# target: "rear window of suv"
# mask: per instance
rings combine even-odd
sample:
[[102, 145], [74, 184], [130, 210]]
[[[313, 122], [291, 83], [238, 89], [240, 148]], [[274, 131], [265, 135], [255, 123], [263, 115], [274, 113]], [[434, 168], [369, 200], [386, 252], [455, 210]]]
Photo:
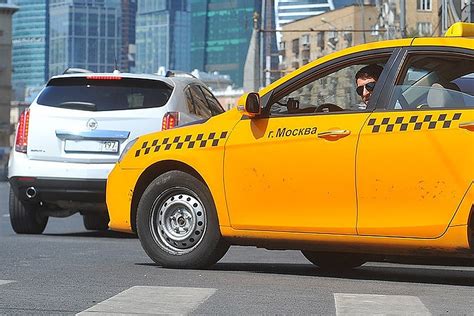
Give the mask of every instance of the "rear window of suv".
[[45, 88], [38, 98], [37, 103], [43, 105], [54, 107], [93, 111], [107, 111], [137, 109], [160, 107], [166, 104], [170, 97], [173, 90], [174, 89], [162, 81], [154, 80], [130, 78], [110, 79], [89, 79], [86, 77], [77, 77], [73, 78], [58, 78], [50, 80]]

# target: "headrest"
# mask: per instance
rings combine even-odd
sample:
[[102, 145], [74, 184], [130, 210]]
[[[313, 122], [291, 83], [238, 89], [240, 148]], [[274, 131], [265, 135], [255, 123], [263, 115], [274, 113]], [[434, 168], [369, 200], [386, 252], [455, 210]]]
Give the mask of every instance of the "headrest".
[[443, 86], [438, 83], [433, 83], [428, 93], [426, 100], [427, 103], [430, 108], [444, 108], [451, 107], [455, 106], [455, 102], [454, 99], [449, 92], [449, 90], [444, 88]]

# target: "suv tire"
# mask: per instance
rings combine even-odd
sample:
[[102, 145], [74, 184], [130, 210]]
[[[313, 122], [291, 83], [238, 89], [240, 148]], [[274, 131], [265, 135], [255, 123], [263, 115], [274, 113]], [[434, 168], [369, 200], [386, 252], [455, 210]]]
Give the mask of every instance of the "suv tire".
[[137, 231], [141, 244], [148, 255], [158, 264], [164, 267], [175, 268], [190, 268], [199, 269], [206, 268], [214, 264], [223, 257], [229, 247], [228, 243], [221, 236], [216, 210], [210, 191], [205, 184], [189, 174], [179, 171], [169, 171], [159, 176], [149, 184], [139, 202], [137, 214]]
[[93, 230], [104, 231], [108, 230], [108, 228], [109, 218], [107, 214], [85, 214], [83, 215], [83, 219], [84, 227], [88, 230]]
[[40, 234], [44, 231], [48, 221], [48, 216], [43, 216], [36, 211], [36, 207], [32, 205], [22, 203], [15, 194], [13, 190], [10, 187], [9, 204], [9, 209], [10, 219], [11, 225], [14, 231], [19, 234]]

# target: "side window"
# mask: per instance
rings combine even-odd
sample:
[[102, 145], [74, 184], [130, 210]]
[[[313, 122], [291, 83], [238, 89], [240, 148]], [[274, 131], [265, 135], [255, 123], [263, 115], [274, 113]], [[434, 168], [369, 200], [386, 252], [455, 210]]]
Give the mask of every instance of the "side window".
[[189, 113], [194, 114], [196, 114], [196, 109], [195, 111], [194, 103], [191, 91], [191, 87], [189, 86], [188, 85], [185, 89], [186, 102], [187, 108], [188, 106]]
[[394, 92], [389, 105], [391, 109], [403, 109], [412, 110], [430, 108], [453, 108], [474, 107], [474, 61], [471, 57], [467, 57], [462, 55], [438, 56], [424, 56], [419, 55], [415, 55], [409, 58], [407, 63], [401, 76], [394, 88]]
[[[270, 111], [271, 115], [290, 115], [304, 113], [330, 112], [341, 111], [354, 111], [366, 109], [369, 98], [363, 101], [362, 94], [358, 96], [356, 80], [356, 74], [367, 66], [372, 66], [368, 69], [378, 68], [377, 76], [372, 80], [374, 84], [365, 85], [371, 94], [375, 87], [375, 84], [389, 56], [374, 57], [368, 63], [366, 60], [353, 63], [349, 65], [347, 63], [329, 73], [317, 74], [312, 80], [309, 78], [299, 85], [291, 89], [291, 91], [272, 104]], [[363, 86], [361, 93], [364, 93]]]
[[207, 104], [206, 100], [202, 91], [198, 86], [194, 85], [193, 84], [190, 88], [195, 109], [195, 114], [203, 118], [208, 118], [212, 116], [211, 110], [209, 108]]
[[202, 90], [204, 94], [208, 104], [213, 116], [216, 115], [223, 113], [224, 111], [222, 107], [218, 101], [215, 97], [209, 90], [204, 87], [201, 86], [201, 90]]

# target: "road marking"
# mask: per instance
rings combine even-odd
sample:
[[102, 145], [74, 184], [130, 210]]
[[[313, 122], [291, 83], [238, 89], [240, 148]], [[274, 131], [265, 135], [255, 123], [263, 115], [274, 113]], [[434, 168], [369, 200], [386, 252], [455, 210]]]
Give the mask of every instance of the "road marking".
[[419, 316], [432, 315], [418, 297], [413, 296], [393, 295], [381, 295], [359, 294], [334, 293], [336, 312], [336, 316], [351, 315], [415, 315]]
[[97, 313], [124, 314], [148, 314], [161, 315], [165, 314], [182, 315], [188, 314], [215, 293], [217, 289], [211, 288], [166, 287], [148, 286], [134, 286], [78, 314], [76, 315], [93, 315]]
[[16, 281], [6, 280], [0, 280], [0, 285], [2, 285], [15, 282]]
[[7, 218], [11, 216], [8, 214], [4, 214], [6, 215], [1, 216]]

